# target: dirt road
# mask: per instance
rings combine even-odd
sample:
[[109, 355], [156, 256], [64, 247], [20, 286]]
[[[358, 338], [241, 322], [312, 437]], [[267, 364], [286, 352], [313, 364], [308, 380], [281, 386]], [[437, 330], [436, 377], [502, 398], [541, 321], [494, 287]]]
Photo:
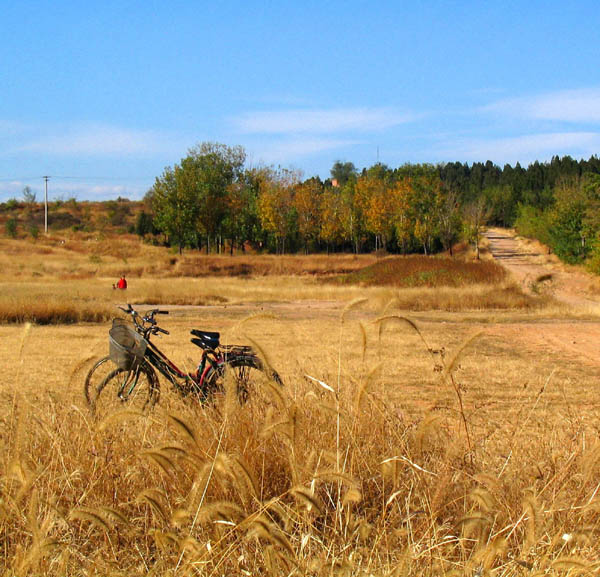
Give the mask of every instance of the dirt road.
[[570, 267], [561, 263], [555, 255], [549, 254], [547, 248], [538, 243], [520, 238], [513, 231], [491, 227], [486, 233], [491, 253], [496, 260], [511, 272], [517, 282], [528, 292], [548, 292], [558, 301], [578, 309], [582, 309], [594, 313], [600, 313], [600, 293], [598, 289], [598, 279], [576, 267]]
[[547, 292], [577, 315], [581, 315], [581, 319], [548, 319], [530, 323], [497, 325], [490, 331], [505, 340], [520, 344], [527, 349], [544, 350], [559, 363], [580, 362], [600, 368], [600, 322], [595, 320], [600, 313], [600, 295], [598, 289], [598, 280], [581, 269], [564, 265], [541, 244], [520, 238], [512, 231], [503, 229], [491, 228], [486, 233], [491, 254], [498, 262], [508, 269], [515, 279], [526, 291], [537, 293]]

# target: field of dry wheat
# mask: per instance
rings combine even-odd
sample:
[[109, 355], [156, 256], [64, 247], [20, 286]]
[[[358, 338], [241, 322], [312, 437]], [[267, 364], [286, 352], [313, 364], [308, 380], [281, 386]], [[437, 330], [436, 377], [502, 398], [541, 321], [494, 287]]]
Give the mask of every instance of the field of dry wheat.
[[[92, 417], [83, 398], [83, 378], [91, 363], [108, 352], [107, 330], [123, 294], [106, 286], [111, 276], [64, 279], [57, 273], [13, 279], [7, 270], [2, 281], [3, 304], [22, 299], [24, 308], [67, 296], [71, 311], [103, 310], [102, 316], [35, 325], [8, 319], [0, 327], [0, 403], [0, 566], [6, 575], [353, 575], [594, 575], [600, 568], [600, 461], [598, 383], [600, 365], [538, 337], [560, 326], [568, 312], [547, 302], [511, 301], [511, 287], [392, 288], [326, 284], [304, 275], [180, 277], [133, 277], [127, 301], [174, 304], [160, 323], [172, 333], [155, 341], [181, 368], [195, 369], [199, 350], [189, 342], [189, 329], [221, 330], [224, 342], [253, 344], [282, 376], [284, 387], [266, 389], [242, 407], [228, 395], [211, 406], [177, 395], [163, 380], [159, 404], [149, 414], [138, 414], [126, 408], [101, 418]], [[597, 328], [597, 319], [571, 315], [571, 323]], [[490, 293], [503, 307], [486, 305]]]

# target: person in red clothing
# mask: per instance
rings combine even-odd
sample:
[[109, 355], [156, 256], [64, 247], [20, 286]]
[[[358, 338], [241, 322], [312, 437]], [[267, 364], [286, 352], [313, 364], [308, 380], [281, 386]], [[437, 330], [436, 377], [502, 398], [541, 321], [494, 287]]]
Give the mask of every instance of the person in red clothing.
[[124, 290], [125, 289], [127, 289], [127, 282], [125, 276], [123, 274], [117, 283], [116, 288]]

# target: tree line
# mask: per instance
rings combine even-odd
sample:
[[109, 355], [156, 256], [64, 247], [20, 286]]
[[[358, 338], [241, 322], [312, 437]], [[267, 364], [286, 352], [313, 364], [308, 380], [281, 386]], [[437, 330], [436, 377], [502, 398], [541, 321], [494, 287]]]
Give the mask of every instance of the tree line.
[[218, 252], [243, 250], [247, 247], [276, 253], [340, 251], [366, 252], [379, 249], [404, 254], [419, 252], [427, 254], [449, 249], [461, 238], [477, 244], [481, 227], [486, 223], [504, 226], [517, 226], [520, 231], [546, 242], [565, 260], [577, 262], [595, 255], [600, 224], [596, 216], [600, 179], [600, 160], [594, 156], [587, 160], [554, 157], [550, 162], [500, 167], [489, 161], [485, 163], [406, 164], [394, 169], [380, 163], [358, 171], [353, 163], [338, 161], [331, 167], [330, 178], [323, 181], [318, 177], [303, 179], [300, 173], [282, 168], [246, 166], [246, 156], [243, 147], [204, 142], [191, 150], [179, 163], [165, 169], [145, 197], [152, 214], [142, 213], [138, 220], [137, 233], [160, 233], [167, 244], [177, 246], [180, 251], [187, 247]]

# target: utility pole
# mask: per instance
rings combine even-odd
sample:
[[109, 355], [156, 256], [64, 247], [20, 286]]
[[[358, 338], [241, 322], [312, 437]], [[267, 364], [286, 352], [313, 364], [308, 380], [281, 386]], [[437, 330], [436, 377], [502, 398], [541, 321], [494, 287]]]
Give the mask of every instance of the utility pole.
[[50, 177], [51, 176], [43, 176], [45, 183], [45, 233], [47, 236], [48, 232], [48, 181]]

